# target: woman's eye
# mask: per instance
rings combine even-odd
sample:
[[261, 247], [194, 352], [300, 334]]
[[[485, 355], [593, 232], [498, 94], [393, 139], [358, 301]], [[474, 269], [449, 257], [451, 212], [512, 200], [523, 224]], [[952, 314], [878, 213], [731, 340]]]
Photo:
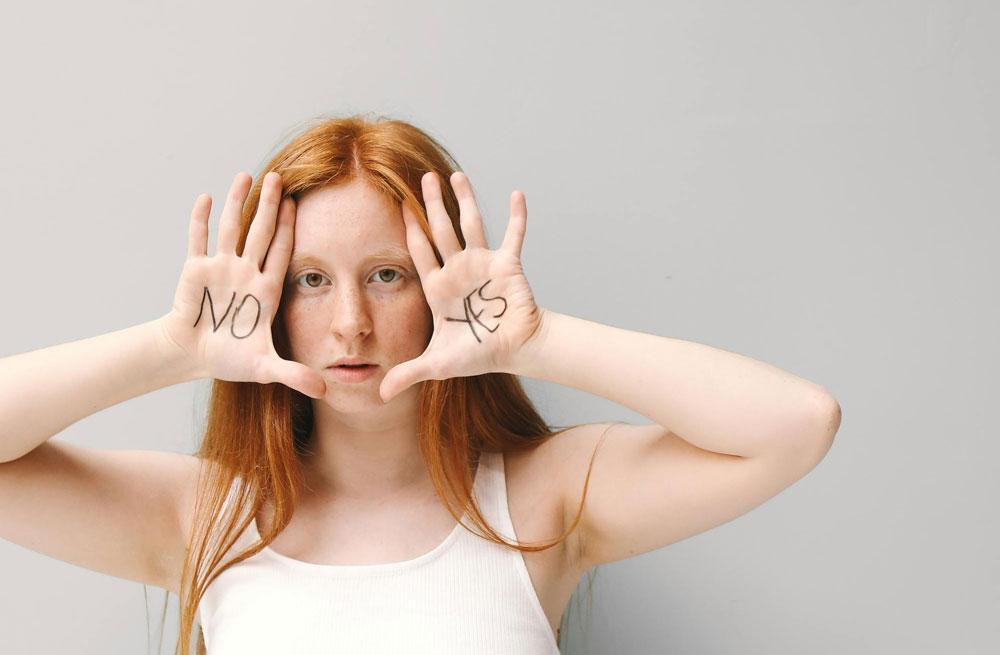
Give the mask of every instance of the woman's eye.
[[[297, 279], [306, 279], [313, 278], [311, 279], [319, 278], [324, 277], [316, 273], [306, 273]], [[307, 283], [308, 288], [316, 288], [312, 285]]]
[[[382, 283], [389, 284], [398, 280], [401, 276], [400, 272], [391, 268], [384, 268], [378, 270], [373, 277], [378, 277]], [[326, 280], [325, 276], [314, 272], [310, 272], [298, 276], [297, 280], [307, 280], [306, 285], [307, 288], [317, 288], [321, 280]], [[390, 279], [385, 279], [383, 273], [391, 273]], [[310, 279], [317, 282], [316, 285], [309, 283]]]
[[[400, 277], [400, 273], [394, 269], [388, 268], [378, 270], [376, 274], [382, 282], [388, 283], [396, 281]], [[386, 272], [392, 273], [394, 277], [388, 280], [383, 279], [380, 274]]]

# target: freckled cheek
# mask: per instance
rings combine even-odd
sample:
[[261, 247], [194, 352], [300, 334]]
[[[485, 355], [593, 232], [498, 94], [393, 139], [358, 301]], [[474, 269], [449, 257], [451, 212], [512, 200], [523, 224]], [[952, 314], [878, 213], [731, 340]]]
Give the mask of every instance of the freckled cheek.
[[300, 361], [304, 358], [309, 358], [312, 344], [317, 344], [316, 336], [321, 332], [329, 329], [329, 322], [322, 312], [301, 303], [290, 302], [285, 306], [282, 314], [288, 335], [292, 354], [295, 360]]
[[392, 342], [394, 351], [401, 352], [411, 358], [419, 356], [425, 349], [430, 340], [433, 330], [432, 314], [426, 303], [421, 299], [408, 303], [389, 312], [377, 323], [376, 330], [380, 332], [380, 340], [384, 342]]
[[394, 333], [404, 335], [408, 335], [411, 340], [417, 335], [423, 333], [427, 326], [427, 319], [418, 306], [401, 306], [387, 309], [372, 316], [377, 330], [385, 334]]

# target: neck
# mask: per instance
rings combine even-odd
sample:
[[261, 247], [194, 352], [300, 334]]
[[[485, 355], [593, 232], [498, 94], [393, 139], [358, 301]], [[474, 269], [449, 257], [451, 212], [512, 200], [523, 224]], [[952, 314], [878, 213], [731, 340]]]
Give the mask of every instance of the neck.
[[346, 414], [334, 411], [326, 403], [318, 402], [314, 404], [314, 423], [307, 454], [302, 457], [303, 474], [309, 493], [347, 501], [378, 502], [401, 495], [422, 494], [432, 486], [419, 450], [417, 434], [418, 416], [415, 404], [399, 408], [380, 407], [376, 412]]

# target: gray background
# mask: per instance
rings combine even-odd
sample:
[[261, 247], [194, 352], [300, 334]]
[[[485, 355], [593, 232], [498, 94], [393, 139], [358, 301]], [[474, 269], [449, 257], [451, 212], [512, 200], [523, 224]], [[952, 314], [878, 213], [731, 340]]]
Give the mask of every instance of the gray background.
[[[306, 119], [322, 114], [373, 112], [410, 120], [441, 139], [468, 173], [481, 201], [492, 245], [502, 238], [508, 192], [523, 189], [530, 209], [524, 265], [540, 306], [607, 324], [705, 343], [772, 363], [828, 387], [841, 403], [844, 419], [833, 450], [808, 476], [749, 514], [671, 547], [598, 568], [592, 617], [584, 623], [586, 577], [578, 590], [566, 653], [996, 653], [1000, 647], [1000, 536], [996, 509], [1000, 444], [990, 403], [997, 395], [997, 312], [1000, 109], [1000, 5], [983, 1], [867, 2], [492, 3], [90, 3], [7, 7], [0, 29], [2, 180], [2, 356], [92, 336], [150, 320], [168, 311], [186, 251], [186, 225], [195, 196], [207, 191], [214, 197], [211, 244], [227, 187], [238, 170], [252, 172]], [[7, 653], [146, 653], [146, 613], [142, 585], [84, 570], [0, 541], [0, 651]], [[94, 447], [192, 451], [209, 383], [197, 382], [156, 391], [78, 422], [58, 437]], [[525, 381], [549, 422], [649, 421], [623, 407], [572, 389]], [[173, 652], [175, 598], [171, 595], [164, 652]], [[150, 587], [150, 618], [157, 624], [164, 591]]]

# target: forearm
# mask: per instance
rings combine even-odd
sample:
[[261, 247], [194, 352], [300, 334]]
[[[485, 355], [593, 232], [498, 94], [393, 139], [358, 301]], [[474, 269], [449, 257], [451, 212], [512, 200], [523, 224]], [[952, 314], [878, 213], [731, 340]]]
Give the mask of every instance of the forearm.
[[113, 405], [160, 388], [199, 378], [180, 351], [168, 344], [158, 319], [110, 333], [45, 348], [0, 359], [0, 462], [7, 462], [23, 456], [51, 437], [81, 419]]
[[537, 336], [518, 353], [508, 372], [562, 384], [615, 401], [643, 415], [701, 449], [736, 455], [753, 456], [780, 448], [806, 446], [833, 435], [839, 414], [837, 403], [823, 387], [765, 363], [747, 357], [693, 342], [621, 329], [546, 310]]

